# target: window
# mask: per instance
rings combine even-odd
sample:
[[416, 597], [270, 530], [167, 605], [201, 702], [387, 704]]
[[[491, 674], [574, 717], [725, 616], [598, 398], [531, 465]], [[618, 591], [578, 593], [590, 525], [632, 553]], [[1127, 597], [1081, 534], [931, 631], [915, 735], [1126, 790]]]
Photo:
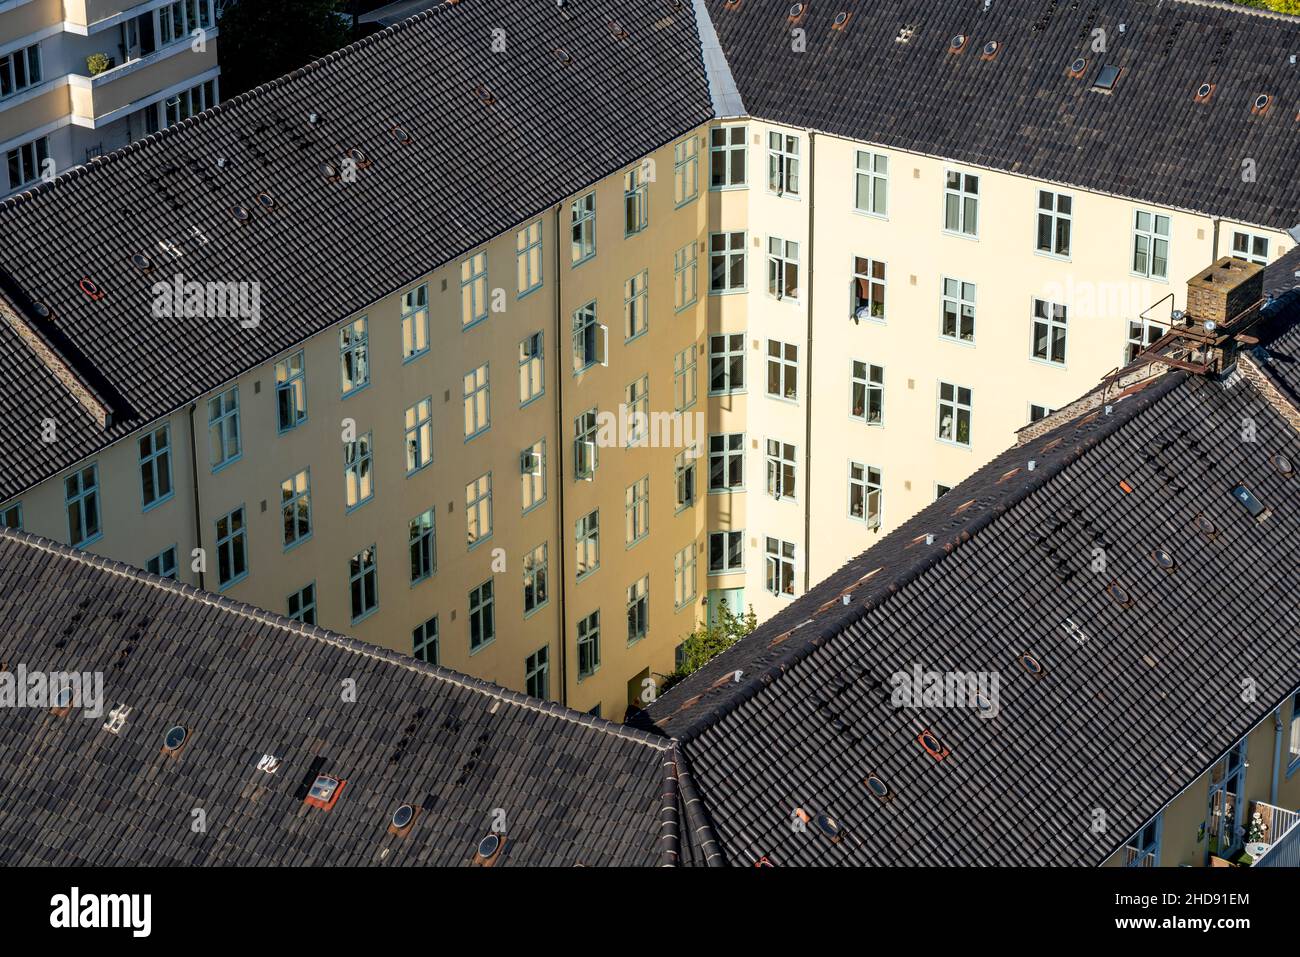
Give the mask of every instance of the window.
[[18, 530], [22, 530], [23, 526], [22, 511], [21, 503], [13, 502], [0, 508], [0, 528], [8, 528]]
[[1070, 256], [1072, 196], [1040, 189], [1038, 196], [1038, 205], [1036, 247], [1038, 251], [1066, 258]]
[[795, 560], [795, 544], [771, 537], [766, 537], [766, 588], [772, 594], [778, 596], [794, 596]]
[[883, 154], [859, 150], [856, 154], [855, 195], [855, 208], [859, 211], [883, 217], [887, 215], [888, 181], [888, 157]]
[[427, 352], [429, 348], [429, 317], [427, 284], [423, 284], [405, 293], [402, 298], [401, 328], [402, 334], [402, 354], [404, 360], [409, 360]]
[[744, 371], [745, 367], [744, 334], [714, 335], [710, 337], [710, 394], [721, 394], [745, 391]]
[[694, 600], [697, 592], [696, 571], [696, 545], [692, 542], [675, 554], [674, 561], [674, 596], [675, 608], [682, 608]]
[[691, 448], [679, 452], [675, 458], [674, 474], [676, 498], [675, 506], [678, 511], [694, 505], [696, 497], [696, 448]]
[[[1292, 697], [1292, 711], [1289, 732], [1289, 740], [1288, 749], [1289, 753], [1288, 774], [1300, 763], [1300, 691]], [[1281, 836], [1275, 834], [1274, 839]]]
[[544, 393], [544, 366], [543, 333], [539, 331], [524, 338], [519, 345], [519, 368], [520, 406], [525, 405]]
[[691, 241], [674, 253], [674, 309], [679, 312], [695, 303], [698, 298], [698, 258], [696, 242]]
[[490, 428], [490, 402], [489, 365], [485, 364], [464, 375], [463, 381], [464, 430], [466, 440], [472, 439]]
[[1034, 306], [1032, 356], [1036, 359], [1064, 365], [1066, 356], [1067, 308], [1062, 304], [1042, 300], [1034, 298]]
[[544, 646], [526, 658], [525, 667], [525, 689], [527, 694], [535, 698], [546, 699], [549, 695], [549, 646]]
[[939, 388], [938, 417], [938, 436], [940, 440], [966, 446], [970, 446], [970, 437], [972, 408], [971, 404], [972, 394], [971, 389], [940, 381]]
[[210, 80], [184, 90], [158, 104], [161, 109], [161, 126], [171, 126], [177, 124], [210, 108], [217, 104], [217, 85], [215, 80]]
[[492, 535], [492, 490], [491, 473], [489, 472], [470, 482], [466, 487], [467, 543], [469, 549]]
[[289, 618], [310, 625], [317, 625], [316, 602], [316, 588], [314, 582], [287, 596], [287, 609]]
[[378, 607], [376, 552], [375, 545], [362, 550], [350, 559], [349, 576], [350, 587], [351, 619], [354, 624], [373, 613]]
[[975, 326], [975, 314], [976, 284], [944, 277], [943, 282], [941, 327], [941, 337], [956, 341], [965, 342], [973, 342]]
[[636, 166], [626, 172], [624, 178], [625, 237], [641, 233], [648, 225], [648, 185], [645, 179], [645, 170], [640, 166]]
[[744, 481], [744, 433], [723, 433], [710, 435], [709, 440], [709, 491], [726, 491], [743, 489]]
[[42, 79], [42, 68], [39, 44], [35, 44], [13, 51], [0, 57], [0, 101], [39, 83]]
[[625, 338], [629, 341], [647, 332], [649, 319], [648, 302], [648, 271], [644, 270], [625, 281], [624, 298]]
[[1136, 210], [1134, 216], [1133, 272], [1141, 276], [1163, 279], [1167, 279], [1170, 238], [1170, 217], [1144, 210]]
[[210, 0], [177, 0], [162, 6], [158, 11], [159, 46], [187, 39], [191, 32], [196, 29], [210, 27], [212, 23]]
[[440, 663], [439, 640], [439, 626], [438, 619], [436, 615], [414, 628], [412, 635], [413, 657], [428, 664], [436, 665]]
[[794, 401], [798, 398], [797, 386], [798, 382], [798, 345], [790, 343], [784, 343], [774, 340], [767, 340], [767, 395], [778, 398]]
[[307, 421], [307, 404], [304, 354], [301, 350], [276, 363], [275, 370], [276, 384], [277, 426], [279, 434], [289, 431]]
[[546, 500], [546, 448], [545, 439], [540, 439], [521, 452], [520, 462], [522, 511], [526, 513]]
[[370, 381], [368, 357], [368, 325], [366, 317], [361, 317], [344, 325], [340, 330], [341, 392], [345, 397], [367, 386]]
[[433, 455], [432, 430], [431, 414], [432, 408], [432, 397], [426, 397], [407, 409], [404, 415], [405, 439], [405, 468], [408, 476], [431, 464]]
[[210, 448], [210, 460], [213, 472], [217, 471], [240, 457], [242, 451], [241, 440], [238, 387], [236, 386], [208, 400], [208, 412]]
[[600, 668], [600, 612], [598, 610], [579, 620], [577, 627], [578, 675], [581, 680], [594, 674]]
[[345, 493], [346, 509], [351, 510], [370, 500], [374, 492], [372, 433], [367, 433], [354, 441], [345, 443]]
[[523, 561], [523, 600], [525, 617], [546, 604], [549, 600], [548, 579], [548, 552], [546, 543], [538, 546], [525, 555]]
[[464, 260], [461, 265], [462, 328], [466, 328], [488, 317], [488, 285], [486, 252], [479, 252]]
[[1269, 237], [1243, 232], [1233, 232], [1233, 257], [1262, 265], [1267, 265], [1269, 254]]
[[600, 555], [600, 541], [599, 510], [597, 509], [578, 519], [575, 525], [576, 557], [576, 578], [580, 580], [594, 571], [599, 567]]
[[674, 407], [676, 411], [683, 412], [695, 404], [697, 397], [697, 375], [696, 347], [694, 343], [676, 354], [674, 361]]
[[138, 439], [138, 445], [143, 507], [147, 510], [169, 499], [173, 493], [170, 438], [170, 429], [167, 424], [160, 428], [151, 430]]
[[883, 421], [883, 367], [853, 359], [851, 375], [851, 417], [860, 419], [871, 425], [881, 425]]
[[15, 190], [40, 178], [45, 164], [49, 158], [48, 137], [41, 137], [8, 151], [6, 157], [10, 190]]
[[244, 508], [241, 506], [228, 514], [218, 519], [216, 523], [216, 541], [218, 561], [218, 581], [221, 588], [227, 587], [243, 579], [248, 574], [247, 561], [247, 540]]
[[799, 243], [769, 236], [768, 243], [768, 293], [778, 299], [799, 299]]
[[881, 524], [882, 496], [881, 474], [879, 469], [857, 462], [849, 462], [849, 516], [854, 519], [866, 522], [870, 528], [879, 528]]
[[430, 508], [409, 521], [408, 539], [410, 558], [410, 583], [414, 585], [431, 577], [437, 571], [436, 554], [436, 534], [434, 509]]
[[794, 445], [776, 440], [769, 439], [766, 444], [767, 480], [767, 493], [777, 499], [797, 497], [796, 480], [796, 451]]
[[159, 576], [176, 580], [178, 576], [178, 569], [177, 550], [176, 546], [171, 546], [146, 561], [146, 571]]
[[595, 194], [592, 192], [574, 201], [571, 206], [571, 265], [575, 266], [593, 257], [596, 251], [596, 233]]
[[627, 588], [627, 619], [628, 627], [627, 642], [629, 646], [646, 637], [648, 633], [648, 576], [644, 576]]
[[650, 415], [648, 384], [648, 375], [643, 375], [628, 385], [625, 390], [625, 404], [628, 416], [628, 431], [627, 444], [628, 448], [643, 446], [648, 442]]
[[743, 530], [713, 532], [709, 533], [709, 574], [718, 574], [744, 571], [744, 553]]
[[1147, 319], [1140, 319], [1127, 321], [1126, 363], [1131, 363], [1147, 348], [1161, 338], [1167, 331], [1163, 324]]
[[575, 420], [575, 479], [589, 481], [593, 479], [595, 470], [598, 466], [597, 425], [597, 413], [595, 409], [591, 409], [578, 416]]
[[746, 287], [746, 234], [742, 232], [712, 233], [710, 239], [710, 293], [725, 293], [743, 291]]
[[1029, 420], [1030, 424], [1041, 420], [1052, 414], [1055, 410], [1045, 405], [1031, 403], [1029, 407]]
[[521, 297], [541, 287], [543, 282], [543, 228], [540, 219], [517, 232], [517, 293]]
[[310, 476], [309, 470], [303, 470], [281, 482], [281, 503], [283, 534], [283, 544], [286, 549], [302, 542], [312, 535]]
[[581, 372], [595, 364], [608, 365], [608, 331], [606, 326], [596, 320], [596, 303], [593, 301], [575, 311], [573, 318], [574, 372]]
[[674, 197], [676, 206], [680, 207], [696, 199], [699, 193], [699, 172], [698, 139], [693, 135], [676, 144], [674, 148]]
[[1125, 848], [1125, 863], [1127, 867], [1158, 867], [1162, 826], [1162, 814], [1151, 820]]
[[69, 544], [74, 547], [83, 546], [99, 538], [102, 533], [98, 468], [96, 463], [75, 471], [65, 478], [65, 500], [69, 531]]
[[852, 316], [856, 321], [866, 318], [885, 320], [886, 264], [882, 261], [855, 256], [852, 290], [853, 301]]
[[800, 143], [799, 136], [772, 131], [768, 133], [768, 190], [781, 195], [798, 196], [800, 191], [799, 182], [799, 155]]
[[747, 165], [747, 146], [746, 142], [747, 130], [745, 126], [718, 127], [710, 131], [710, 168], [711, 188], [718, 189], [744, 187], [747, 183], [746, 169]]
[[948, 170], [945, 175], [945, 212], [944, 227], [946, 231], [974, 237], [978, 235], [978, 208], [979, 176]]
[[470, 649], [473, 653], [493, 640], [495, 636], [493, 581], [489, 579], [469, 592], [469, 627]]
[[648, 535], [649, 513], [649, 477], [647, 476], [636, 481], [625, 490], [625, 540], [628, 547], [637, 543]]

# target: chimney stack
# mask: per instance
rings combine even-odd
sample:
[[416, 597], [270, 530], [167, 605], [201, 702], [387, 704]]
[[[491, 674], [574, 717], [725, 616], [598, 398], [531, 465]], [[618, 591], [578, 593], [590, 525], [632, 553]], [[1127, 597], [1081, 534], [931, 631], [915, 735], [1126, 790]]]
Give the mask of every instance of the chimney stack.
[[1208, 269], [1202, 270], [1188, 280], [1187, 301], [1188, 318], [1199, 325], [1210, 319], [1220, 328], [1227, 326], [1232, 320], [1248, 310], [1263, 298], [1263, 266], [1230, 257], [1222, 257]]

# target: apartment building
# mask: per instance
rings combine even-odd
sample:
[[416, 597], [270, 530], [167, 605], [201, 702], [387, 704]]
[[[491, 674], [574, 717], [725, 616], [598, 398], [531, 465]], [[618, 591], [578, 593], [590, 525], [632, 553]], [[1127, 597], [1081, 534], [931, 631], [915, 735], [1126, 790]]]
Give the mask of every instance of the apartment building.
[[0, 528], [0, 617], [16, 626], [0, 630], [0, 775], [7, 784], [0, 850], [8, 864], [618, 866], [980, 865], [1083, 866], [1221, 865], [1269, 847], [1263, 862], [1292, 860], [1283, 832], [1300, 814], [1300, 667], [1294, 655], [1297, 462], [1300, 458], [1300, 255], [1270, 273], [1276, 299], [1262, 302], [1259, 266], [1224, 258], [1194, 276], [1191, 314], [1122, 375], [1072, 401], [1014, 446], [638, 715], [645, 729], [615, 724], [23, 532]]
[[220, 95], [216, 39], [218, 35], [214, 0], [1, 0], [0, 5], [0, 158], [0, 196], [22, 190], [216, 105]]
[[[1134, 357], [1187, 311], [1179, 279], [1224, 254], [1270, 263], [1293, 248], [1300, 211], [1291, 109], [1300, 91], [1286, 51], [1300, 43], [1300, 20], [1182, 0], [1152, 10], [1125, 0], [1041, 11], [1027, 2], [940, 6], [922, 28], [900, 5], [829, 12], [712, 0], [637, 0], [614, 20], [577, 3], [507, 14], [472, 0], [439, 7], [0, 208], [7, 336], [24, 387], [4, 396], [7, 454], [0, 506], [8, 523], [516, 688], [614, 717], [651, 699], [682, 638], [723, 604], [768, 618], [996, 455], [1017, 434]], [[213, 282], [250, 313], [193, 321], [155, 314], [157, 282]], [[79, 226], [87, 206], [117, 209], [132, 226], [109, 247]], [[630, 67], [674, 79], [650, 108], [625, 76]], [[434, 77], [424, 67], [431, 45], [457, 51], [455, 71]], [[1228, 69], [1224, 37], [1259, 61], [1250, 75]]]
[[1271, 266], [1273, 299], [1265, 299], [1260, 266], [1224, 257], [1189, 278], [1189, 313], [1142, 358], [1052, 415], [1021, 440], [655, 702], [643, 720], [674, 740], [681, 764], [691, 766], [722, 855], [736, 864], [1219, 866], [1256, 857], [1293, 824], [1300, 801], [1300, 670], [1294, 652], [1295, 455], [1300, 454], [1300, 393], [1294, 358], [1300, 339], [1300, 255]]

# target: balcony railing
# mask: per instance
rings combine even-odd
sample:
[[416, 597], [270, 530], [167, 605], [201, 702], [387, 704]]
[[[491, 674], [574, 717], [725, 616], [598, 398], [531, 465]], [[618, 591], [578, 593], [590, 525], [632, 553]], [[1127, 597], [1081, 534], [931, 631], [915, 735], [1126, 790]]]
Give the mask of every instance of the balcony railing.
[[1300, 866], [1300, 827], [1295, 826], [1300, 822], [1300, 812], [1294, 811], [1257, 801], [1251, 806], [1251, 814], [1259, 813], [1265, 828], [1263, 842], [1269, 845], [1267, 851], [1253, 862], [1253, 866], [1288, 867]]

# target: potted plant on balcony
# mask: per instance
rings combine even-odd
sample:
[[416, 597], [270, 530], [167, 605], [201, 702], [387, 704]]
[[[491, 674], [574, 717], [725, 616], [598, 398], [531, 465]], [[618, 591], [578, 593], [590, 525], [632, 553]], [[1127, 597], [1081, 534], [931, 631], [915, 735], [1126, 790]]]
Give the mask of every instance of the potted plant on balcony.
[[87, 67], [91, 76], [96, 76], [110, 69], [114, 66], [114, 59], [105, 53], [95, 53], [87, 57]]
[[1261, 813], [1257, 810], [1252, 814], [1247, 826], [1246, 841], [1244, 848], [1245, 853], [1254, 859], [1258, 859], [1268, 849], [1269, 845], [1266, 836], [1268, 829], [1268, 825], [1264, 823]]

